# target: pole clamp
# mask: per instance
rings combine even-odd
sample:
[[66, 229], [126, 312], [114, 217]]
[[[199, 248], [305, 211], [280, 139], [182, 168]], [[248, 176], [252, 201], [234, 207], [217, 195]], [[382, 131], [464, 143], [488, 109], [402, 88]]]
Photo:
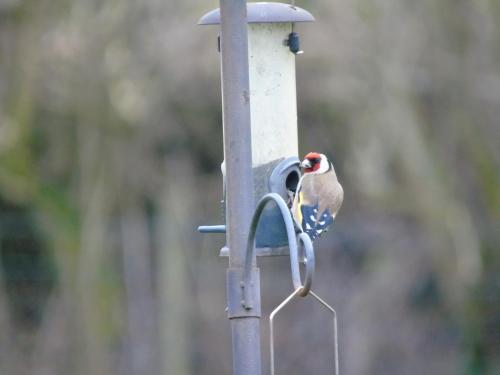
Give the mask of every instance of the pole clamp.
[[[228, 302], [227, 311], [229, 319], [247, 317], [261, 317], [260, 292], [260, 273], [258, 267], [253, 267], [251, 270], [251, 274], [247, 282], [243, 282], [243, 268], [231, 268], [227, 269], [226, 278], [227, 276], [227, 300]], [[252, 304], [246, 304], [242, 296], [247, 295], [251, 296]]]

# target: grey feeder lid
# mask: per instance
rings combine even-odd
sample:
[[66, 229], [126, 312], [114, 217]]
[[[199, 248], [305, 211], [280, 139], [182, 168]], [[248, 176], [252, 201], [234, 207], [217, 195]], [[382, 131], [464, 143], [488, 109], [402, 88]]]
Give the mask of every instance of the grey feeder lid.
[[[311, 22], [315, 20], [313, 16], [308, 11], [290, 4], [271, 2], [258, 2], [254, 3], [247, 3], [247, 17], [248, 23], [277, 23], [300, 22]], [[220, 24], [220, 9], [218, 8], [204, 15], [198, 22], [199, 25], [215, 25]]]

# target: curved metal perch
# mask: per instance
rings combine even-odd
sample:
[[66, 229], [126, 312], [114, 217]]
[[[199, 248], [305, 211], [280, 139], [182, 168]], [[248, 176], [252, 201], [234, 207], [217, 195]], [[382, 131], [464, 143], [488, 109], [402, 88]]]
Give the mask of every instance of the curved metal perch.
[[[289, 209], [282, 197], [276, 193], [268, 193], [258, 203], [251, 222], [246, 252], [243, 277], [241, 284], [243, 291], [243, 298], [242, 303], [244, 308], [251, 309], [252, 305], [250, 289], [248, 286], [251, 282], [252, 259], [254, 258], [255, 248], [255, 238], [259, 220], [266, 205], [272, 200], [278, 206], [285, 224], [290, 252], [291, 271], [294, 288], [299, 296], [306, 296], [309, 292], [311, 287], [315, 264], [312, 242], [307, 234], [302, 232], [297, 235], [292, 217]], [[304, 283], [302, 283], [300, 271], [298, 242], [303, 250], [303, 261], [306, 267]]]
[[[270, 351], [271, 375], [275, 374], [274, 367], [275, 362], [274, 355], [274, 319], [279, 312], [294, 299], [298, 296], [304, 297], [309, 294], [332, 314], [333, 320], [334, 352], [334, 374], [339, 375], [338, 347], [337, 330], [337, 318], [335, 310], [328, 304], [311, 290], [312, 280], [315, 267], [315, 260], [312, 242], [308, 234], [301, 232], [297, 233], [295, 229], [294, 222], [290, 210], [281, 196], [275, 193], [269, 193], [262, 198], [258, 203], [251, 222], [245, 257], [245, 261], [243, 275], [241, 283], [243, 294], [242, 304], [244, 308], [248, 310], [252, 309], [251, 290], [250, 286], [252, 282], [251, 278], [252, 264], [252, 260], [255, 254], [255, 237], [260, 218], [264, 209], [271, 200], [277, 205], [279, 209], [285, 224], [290, 254], [290, 259], [292, 278], [294, 290], [286, 299], [271, 312], [270, 317]], [[306, 270], [303, 284], [300, 271], [300, 260], [305, 264]], [[304, 251], [300, 253], [302, 260], [299, 256], [299, 248]]]

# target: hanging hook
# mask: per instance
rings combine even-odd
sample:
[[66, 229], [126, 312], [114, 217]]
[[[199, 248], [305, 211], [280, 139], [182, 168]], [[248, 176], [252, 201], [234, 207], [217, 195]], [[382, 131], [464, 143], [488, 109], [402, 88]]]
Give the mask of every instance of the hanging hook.
[[[274, 324], [275, 318], [280, 311], [294, 299], [301, 294], [301, 289], [297, 289], [291, 294], [280, 304], [272, 311], [269, 318], [270, 326], [270, 359], [271, 375], [275, 375], [275, 364], [274, 341]], [[309, 294], [310, 295], [331, 313], [332, 317], [333, 325], [334, 351], [333, 353], [334, 357], [334, 375], [339, 375], [339, 362], [338, 345], [337, 322], [337, 316], [336, 312], [332, 307], [310, 289]]]
[[[257, 227], [261, 216], [264, 209], [269, 202], [273, 201], [278, 207], [285, 224], [290, 254], [290, 262], [293, 286], [294, 290], [286, 299], [273, 310], [270, 315], [270, 343], [271, 375], [275, 374], [274, 341], [274, 324], [275, 318], [280, 311], [294, 299], [298, 296], [303, 297], [310, 295], [332, 314], [333, 322], [334, 348], [334, 374], [339, 375], [338, 346], [337, 323], [337, 316], [335, 310], [327, 303], [311, 290], [312, 281], [315, 268], [315, 261], [313, 245], [309, 235], [304, 232], [300, 232], [297, 234], [292, 216], [287, 205], [281, 196], [276, 193], [268, 193], [258, 203], [251, 221], [241, 285], [243, 292], [242, 304], [245, 309], [249, 310], [253, 308], [251, 299], [252, 267], [252, 261], [255, 255], [255, 239]], [[300, 271], [300, 264], [301, 260], [305, 265], [305, 274], [303, 283]]]
[[[301, 231], [297, 237], [294, 223], [289, 209], [282, 197], [276, 193], [268, 193], [258, 203], [251, 222], [245, 257], [244, 271], [241, 286], [243, 289], [243, 295], [242, 304], [247, 309], [252, 309], [251, 292], [251, 277], [252, 263], [255, 253], [255, 241], [256, 231], [260, 218], [265, 207], [272, 200], [278, 207], [285, 224], [290, 254], [290, 259], [292, 278], [294, 289], [300, 290], [300, 296], [306, 296], [311, 288], [315, 264], [313, 246], [309, 236], [305, 233]], [[303, 285], [301, 281], [299, 251], [298, 242], [304, 250], [304, 262], [306, 266], [306, 271]]]

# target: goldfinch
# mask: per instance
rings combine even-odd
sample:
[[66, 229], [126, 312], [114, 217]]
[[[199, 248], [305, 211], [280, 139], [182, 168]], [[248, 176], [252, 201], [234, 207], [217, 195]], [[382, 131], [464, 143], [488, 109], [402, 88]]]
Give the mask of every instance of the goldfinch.
[[343, 189], [337, 178], [333, 165], [324, 154], [314, 152], [310, 152], [305, 157], [301, 164], [304, 172], [298, 183], [291, 211], [294, 219], [300, 229], [310, 236], [311, 240], [318, 238], [331, 225], [343, 202]]

